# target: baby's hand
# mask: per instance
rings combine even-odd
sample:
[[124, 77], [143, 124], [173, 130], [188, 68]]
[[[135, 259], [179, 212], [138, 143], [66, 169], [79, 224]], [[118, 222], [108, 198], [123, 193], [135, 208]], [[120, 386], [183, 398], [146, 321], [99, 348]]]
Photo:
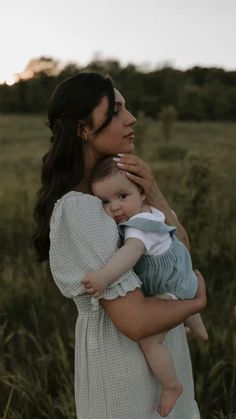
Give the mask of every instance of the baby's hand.
[[104, 284], [102, 272], [99, 270], [91, 272], [90, 272], [84, 276], [84, 277], [81, 282], [84, 286], [85, 287], [87, 292], [97, 298], [105, 288], [105, 284]]

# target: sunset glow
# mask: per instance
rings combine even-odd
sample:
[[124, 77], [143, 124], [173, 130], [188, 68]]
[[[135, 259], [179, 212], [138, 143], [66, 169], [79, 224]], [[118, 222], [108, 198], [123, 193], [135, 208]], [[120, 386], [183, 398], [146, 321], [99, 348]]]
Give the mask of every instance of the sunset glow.
[[[149, 0], [147, 8], [147, 1], [139, 0], [134, 8], [134, 2], [123, 0], [116, 2], [111, 2], [107, 0], [80, 2], [76, 0], [71, 0], [71, 7], [67, 9], [56, 0], [42, 0], [38, 3], [26, 0], [20, 2], [14, 2], [14, 8], [11, 1], [2, 1], [0, 21], [1, 56], [0, 73], [0, 83], [14, 84], [18, 79], [16, 74], [22, 74], [31, 59], [45, 56], [57, 59], [64, 64], [70, 62], [83, 66], [89, 63], [97, 54], [103, 59], [117, 59], [122, 66], [131, 63], [135, 65], [157, 67], [169, 62], [174, 68], [185, 69], [195, 66], [220, 67], [230, 71], [236, 69], [235, 47], [236, 29], [236, 0], [219, 1], [201, 0], [197, 2], [186, 0], [175, 2], [159, 0]], [[9, 36], [9, 23], [14, 30]], [[106, 9], [106, 18], [103, 17]]]
[[0, 80], [0, 84], [7, 84], [8, 86], [12, 86], [17, 80], [17, 78], [13, 75], [11, 76], [1, 77]]
[[22, 62], [22, 68], [19, 62], [15, 62], [13, 58], [9, 58], [8, 61], [3, 59], [0, 65], [0, 84], [6, 84], [10, 86], [17, 82], [19, 78], [18, 74], [23, 70], [25, 65]]

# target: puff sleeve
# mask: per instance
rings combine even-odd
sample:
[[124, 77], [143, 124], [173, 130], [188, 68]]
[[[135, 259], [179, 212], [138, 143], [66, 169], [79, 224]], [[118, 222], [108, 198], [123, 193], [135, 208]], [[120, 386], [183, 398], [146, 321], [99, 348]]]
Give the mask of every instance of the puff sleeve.
[[[70, 298], [74, 298], [85, 293], [85, 288], [80, 282], [86, 273], [100, 268], [114, 254], [117, 249], [118, 233], [117, 225], [111, 217], [107, 216], [103, 209], [101, 201], [96, 197], [78, 192], [72, 191], [65, 195], [59, 200], [55, 204], [51, 219], [50, 228], [50, 246], [49, 257], [50, 267], [54, 281], [64, 296]], [[141, 282], [133, 271], [129, 271], [104, 291], [100, 298], [113, 299], [119, 296], [123, 296], [129, 291], [141, 286]], [[99, 304], [96, 299], [92, 298], [92, 302], [95, 306]]]

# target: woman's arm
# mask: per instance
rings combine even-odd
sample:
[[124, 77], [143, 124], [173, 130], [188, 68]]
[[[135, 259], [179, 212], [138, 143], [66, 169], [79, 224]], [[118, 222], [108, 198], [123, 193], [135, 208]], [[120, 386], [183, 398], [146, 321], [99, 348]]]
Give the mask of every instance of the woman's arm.
[[148, 203], [154, 207], [160, 209], [164, 213], [165, 217], [165, 221], [168, 225], [172, 225], [176, 227], [176, 235], [186, 246], [190, 251], [190, 245], [188, 236], [185, 230], [179, 221], [175, 213], [171, 209], [168, 204], [165, 198], [155, 180], [152, 174], [150, 167], [142, 160], [138, 156], [131, 154], [126, 154], [124, 155], [119, 155], [120, 159], [117, 163], [119, 168], [126, 171], [127, 177], [142, 187], [145, 193]]
[[195, 271], [199, 281], [199, 287], [198, 292], [195, 298], [191, 300], [176, 301], [170, 300], [161, 300], [154, 297], [144, 297], [141, 291], [137, 289], [133, 291], [128, 292], [125, 297], [119, 297], [113, 300], [100, 299], [100, 303], [108, 315], [115, 326], [119, 329], [121, 333], [133, 340], [138, 341], [146, 337], [166, 331], [178, 325], [191, 315], [201, 311], [206, 305], [206, 296], [205, 283], [201, 274], [197, 271]]

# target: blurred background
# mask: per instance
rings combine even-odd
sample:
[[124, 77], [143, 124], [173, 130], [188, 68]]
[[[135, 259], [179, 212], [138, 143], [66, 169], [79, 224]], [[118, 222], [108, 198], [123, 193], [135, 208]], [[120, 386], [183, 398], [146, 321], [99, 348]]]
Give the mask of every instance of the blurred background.
[[95, 70], [110, 75], [115, 85], [125, 97], [127, 106], [137, 117], [135, 144], [137, 153], [150, 164], [157, 180], [167, 199], [189, 233], [194, 264], [206, 276], [208, 293], [208, 306], [203, 315], [209, 334], [209, 342], [190, 341], [196, 393], [202, 419], [236, 419], [236, 223], [236, 57], [235, 50], [236, 28], [236, 4], [234, 0], [177, 0], [95, 1], [68, 0], [65, 5], [54, 0], [42, 0], [38, 3], [26, 0], [19, 2], [2, 0], [1, 4], [0, 27], [1, 65], [0, 70], [0, 244], [0, 416], [4, 419], [71, 419], [76, 417], [73, 392], [74, 332], [76, 309], [72, 302], [62, 297], [52, 281], [48, 265], [36, 263], [31, 238], [34, 230], [33, 209], [36, 193], [40, 186], [40, 169], [42, 157], [48, 150], [50, 133], [47, 127], [47, 105], [49, 97], [58, 82], [80, 70]]

